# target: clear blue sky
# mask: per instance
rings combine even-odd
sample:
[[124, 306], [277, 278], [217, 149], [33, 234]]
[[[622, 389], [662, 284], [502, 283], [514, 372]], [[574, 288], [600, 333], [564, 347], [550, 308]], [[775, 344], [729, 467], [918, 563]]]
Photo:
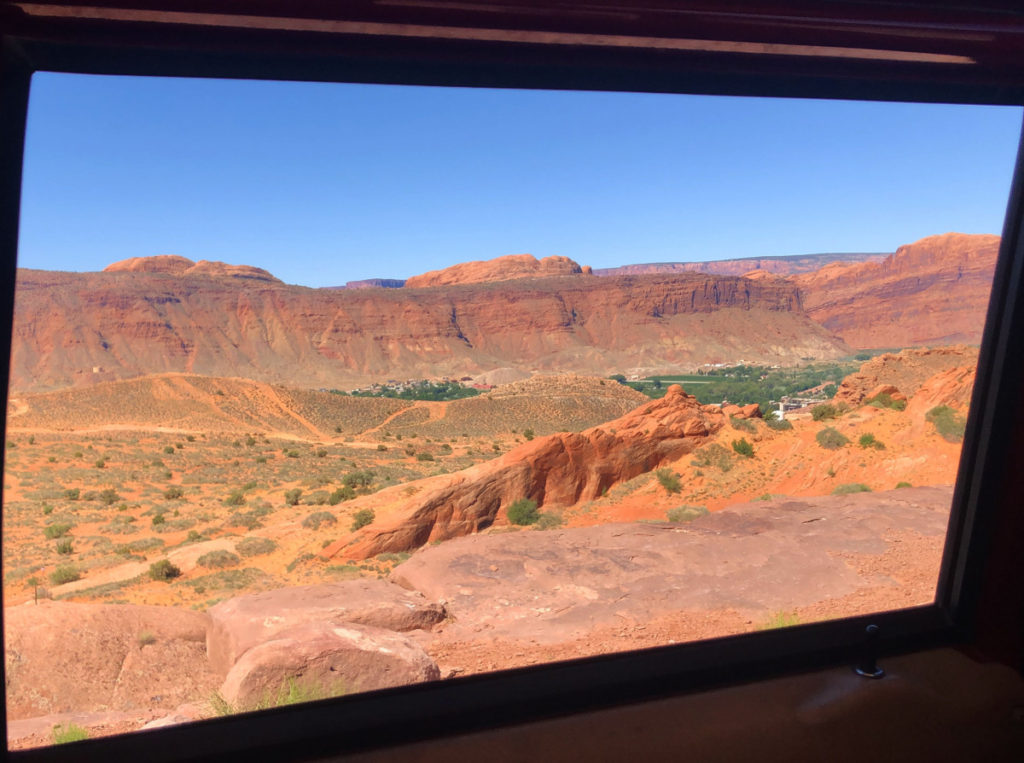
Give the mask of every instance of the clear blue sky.
[[1019, 108], [754, 99], [640, 94], [516, 91], [39, 74], [33, 80], [26, 151], [19, 265], [62, 270], [98, 270], [118, 259], [164, 253], [264, 267], [287, 282], [319, 287], [367, 277], [404, 277], [459, 262], [516, 253], [564, 255], [598, 268], [638, 262], [700, 260], [838, 251], [887, 251], [927, 235], [951, 231], [1000, 233], [1021, 119]]

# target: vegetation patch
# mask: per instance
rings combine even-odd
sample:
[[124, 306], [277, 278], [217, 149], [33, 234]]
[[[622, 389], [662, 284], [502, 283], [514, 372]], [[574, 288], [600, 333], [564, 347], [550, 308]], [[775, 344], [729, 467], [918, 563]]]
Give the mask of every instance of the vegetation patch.
[[907, 405], [907, 400], [903, 399], [894, 399], [889, 393], [882, 393], [872, 398], [865, 400], [865, 404], [878, 408], [885, 409], [890, 409], [898, 411], [904, 411]]
[[771, 430], [780, 431], [792, 430], [793, 428], [792, 422], [784, 419], [780, 420], [774, 416], [765, 419], [765, 423]]
[[849, 483], [836, 486], [831, 493], [834, 495], [838, 495], [851, 494], [865, 492], [871, 492], [871, 488], [865, 484], [861, 483]]
[[742, 457], [747, 458], [754, 458], [754, 447], [744, 438], [739, 438], [741, 439], [732, 441], [731, 445], [733, 450]]
[[717, 468], [723, 472], [729, 472], [733, 467], [733, 458], [730, 452], [723, 446], [717, 443], [712, 443], [701, 448], [694, 453], [694, 458], [691, 465], [699, 468], [712, 467]]
[[538, 522], [540, 518], [540, 514], [536, 500], [526, 498], [522, 498], [512, 503], [508, 508], [507, 513], [509, 522], [513, 525], [522, 526], [526, 526], [534, 524]]
[[322, 526], [332, 526], [337, 523], [337, 519], [334, 514], [328, 511], [319, 511], [307, 516], [302, 522], [302, 526], [307, 529], [317, 530]]
[[757, 431], [755, 423], [748, 419], [732, 416], [730, 419], [731, 428], [753, 434]]
[[178, 567], [168, 560], [164, 559], [151, 564], [148, 573], [151, 580], [168, 582], [173, 579], [179, 577], [182, 573]]
[[859, 448], [868, 449], [885, 450], [885, 445], [881, 441], [877, 440], [873, 434], [869, 433], [862, 434], [858, 441]]
[[667, 468], [661, 468], [655, 471], [655, 476], [661, 486], [670, 494], [675, 494], [680, 492], [681, 488], [681, 478], [679, 474]]
[[816, 440], [821, 447], [828, 450], [836, 450], [843, 447], [849, 443], [849, 439], [833, 427], [827, 427], [816, 433]]
[[58, 565], [50, 575], [50, 580], [53, 585], [60, 585], [76, 581], [81, 578], [81, 574], [76, 566], [69, 564]]
[[272, 553], [279, 546], [276, 542], [270, 539], [257, 537], [246, 537], [236, 543], [236, 551], [245, 558]]
[[235, 566], [239, 564], [241, 560], [239, 556], [231, 552], [224, 550], [215, 550], [200, 556], [197, 560], [197, 565], [209, 569], [220, 569]]
[[62, 724], [54, 725], [51, 735], [54, 745], [65, 744], [85, 740], [89, 738], [89, 733], [85, 728], [73, 723]]
[[363, 509], [358, 511], [353, 515], [352, 522], [349, 529], [354, 532], [365, 526], [371, 524], [375, 518], [375, 513], [370, 509]]
[[840, 417], [845, 411], [845, 407], [828, 403], [815, 406], [811, 409], [812, 419], [816, 421], [830, 420]]
[[675, 523], [689, 522], [698, 517], [708, 514], [707, 508], [703, 506], [689, 505], [682, 505], [668, 510], [667, 516], [668, 521]]
[[948, 442], [957, 443], [962, 442], [965, 431], [966, 419], [949, 406], [941, 405], [929, 410], [926, 414], [925, 419], [933, 424], [939, 435]]

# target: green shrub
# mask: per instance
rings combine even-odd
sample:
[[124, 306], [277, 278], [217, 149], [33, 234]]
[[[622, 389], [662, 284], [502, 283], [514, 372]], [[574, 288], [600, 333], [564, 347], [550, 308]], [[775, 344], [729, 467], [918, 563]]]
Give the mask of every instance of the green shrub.
[[895, 486], [897, 489], [908, 488], [912, 487], [912, 484], [908, 482], [904, 481], [900, 481]]
[[103, 458], [99, 458], [94, 464], [95, 468], [99, 469], [103, 469], [106, 465], [106, 460]]
[[240, 506], [245, 505], [246, 499], [242, 490], [236, 489], [231, 492], [223, 501], [224, 504], [228, 506]]
[[270, 553], [277, 549], [278, 546], [276, 542], [270, 539], [257, 537], [247, 537], [236, 543], [236, 551], [244, 557], [251, 557]]
[[754, 454], [754, 447], [744, 438], [737, 440], [731, 442], [732, 448], [736, 453], [745, 458], [753, 458]]
[[343, 485], [352, 489], [359, 488], [365, 488], [372, 484], [373, 478], [373, 472], [369, 470], [356, 470], [345, 475], [342, 481]]
[[871, 488], [863, 483], [849, 483], [836, 486], [831, 493], [834, 495], [840, 495], [867, 492], [871, 492]]
[[830, 450], [836, 450], [844, 446], [849, 443], [849, 439], [833, 427], [827, 427], [816, 434], [816, 440], [821, 447]]
[[363, 509], [358, 511], [354, 514], [350, 528], [350, 530], [354, 532], [365, 526], [371, 524], [375, 518], [375, 513], [369, 509]]
[[67, 555], [73, 553], [73, 541], [69, 538], [60, 539], [56, 544], [56, 550], [58, 554]]
[[98, 495], [99, 500], [106, 505], [111, 505], [120, 500], [119, 494], [112, 488], [108, 488], [101, 491]]
[[816, 421], [828, 420], [837, 418], [840, 414], [840, 412], [836, 405], [829, 404], [822, 404], [813, 407], [811, 411], [812, 419]]
[[302, 525], [304, 528], [316, 530], [323, 526], [331, 526], [337, 523], [337, 519], [333, 513], [326, 511], [320, 511], [309, 515], [303, 520]]
[[330, 495], [326, 490], [317, 490], [310, 494], [306, 502], [308, 504], [321, 506], [329, 503]]
[[73, 723], [68, 723], [64, 725], [55, 725], [52, 729], [52, 739], [54, 745], [70, 743], [85, 740], [89, 738], [89, 734], [86, 729]]
[[231, 552], [224, 550], [215, 550], [200, 556], [195, 563], [200, 566], [209, 569], [219, 569], [236, 566], [241, 560], [239, 556]]
[[540, 518], [540, 514], [536, 500], [527, 498], [523, 498], [516, 501], [509, 506], [507, 512], [509, 522], [514, 525], [521, 526], [525, 526], [535, 524]]
[[387, 451], [387, 447], [384, 444], [380, 443], [382, 444], [378, 444], [376, 448], [378, 452], [383, 452]]
[[723, 446], [717, 443], [712, 443], [701, 448], [694, 453], [694, 459], [692, 463], [694, 467], [715, 467], [719, 469], [723, 472], [729, 472], [733, 467], [733, 458], [730, 452]]
[[59, 585], [76, 581], [81, 578], [80, 571], [73, 565], [67, 564], [57, 566], [53, 572], [49, 576], [52, 584]]
[[172, 445], [168, 445], [163, 448], [163, 453], [166, 454], [173, 454], [175, 453], [175, 449]]
[[904, 399], [894, 400], [891, 395], [887, 393], [882, 393], [872, 398], [865, 400], [865, 404], [878, 408], [890, 409], [898, 411], [904, 411], [908, 402]]
[[53, 506], [47, 503], [43, 503], [41, 508], [44, 515], [48, 515], [52, 514], [53, 510]]
[[163, 559], [150, 565], [148, 573], [151, 580], [168, 582], [173, 579], [179, 577], [182, 573], [180, 569], [167, 559]]
[[757, 432], [755, 423], [748, 419], [731, 416], [730, 419], [730, 424], [732, 428], [738, 430], [753, 434]]
[[323, 458], [327, 456], [328, 452], [326, 449], [320, 448], [315, 451], [315, 456], [319, 458]]
[[766, 425], [773, 430], [779, 431], [792, 430], [794, 425], [788, 420], [780, 420], [774, 417], [765, 420]]
[[353, 500], [356, 496], [355, 490], [351, 487], [346, 485], [346, 486], [334, 490], [328, 497], [328, 504], [333, 506], [343, 501]]
[[179, 500], [183, 498], [184, 492], [181, 487], [175, 485], [169, 487], [164, 491], [163, 496], [165, 500]]
[[67, 534], [73, 527], [70, 523], [54, 523], [44, 527], [44, 535], [46, 538], [51, 540], [59, 538]]
[[419, 452], [415, 454], [418, 461], [433, 461], [435, 460], [433, 455], [427, 452]]
[[285, 491], [284, 498], [286, 505], [293, 506], [298, 505], [303, 492], [301, 488], [296, 488]]
[[152, 516], [151, 523], [154, 527], [165, 523], [166, 519], [162, 513], [157, 513]]
[[64, 490], [63, 495], [64, 499], [70, 501], [75, 501], [79, 500], [80, 496], [80, 489], [78, 488]]
[[655, 475], [659, 483], [668, 493], [673, 494], [680, 492], [681, 488], [680, 475], [667, 468], [661, 468], [655, 471]]
[[296, 458], [296, 459], [300, 457], [300, 453], [296, 450], [287, 450], [285, 453], [286, 457], [291, 458]]
[[708, 510], [704, 506], [683, 505], [669, 510], [667, 513], [667, 520], [674, 523], [688, 522], [700, 516], [707, 514]]
[[535, 431], [531, 428], [526, 428], [523, 432], [523, 436], [527, 441], [531, 441], [535, 436]]
[[859, 447], [866, 449], [872, 449], [881, 450], [885, 449], [885, 444], [876, 439], [874, 435], [870, 433], [866, 433], [861, 435], [858, 442]]
[[966, 421], [963, 416], [959, 416], [950, 406], [940, 405], [929, 410], [926, 414], [925, 419], [932, 423], [940, 436], [948, 442], [958, 443], [962, 441], [964, 436]]

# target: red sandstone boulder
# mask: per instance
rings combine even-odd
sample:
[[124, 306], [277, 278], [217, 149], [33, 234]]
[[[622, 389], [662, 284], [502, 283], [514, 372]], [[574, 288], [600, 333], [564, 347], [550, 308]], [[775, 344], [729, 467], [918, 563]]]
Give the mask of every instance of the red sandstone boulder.
[[280, 589], [238, 597], [218, 604], [209, 610], [211, 624], [206, 639], [207, 649], [212, 669], [224, 676], [247, 651], [300, 626], [315, 624], [330, 626], [355, 623], [396, 631], [431, 628], [445, 618], [444, 606], [427, 601], [419, 592], [409, 591], [383, 580], [364, 579], [335, 583]]
[[477, 532], [497, 522], [504, 522], [507, 506], [525, 497], [545, 506], [565, 506], [597, 498], [608, 488], [684, 456], [700, 446], [723, 425], [722, 411], [713, 406], [703, 406], [678, 385], [671, 385], [664, 398], [650, 402], [613, 421], [576, 433], [559, 433], [524, 443], [501, 457], [456, 473], [421, 482], [423, 488], [414, 496], [407, 496], [402, 486], [379, 492], [377, 499], [392, 500], [391, 509], [377, 511], [377, 521], [360, 531], [352, 541], [341, 541], [325, 549], [323, 554], [361, 560], [381, 553], [412, 550], [427, 543]]
[[291, 682], [316, 698], [373, 690], [439, 679], [440, 673], [436, 663], [417, 645], [403, 634], [363, 625], [333, 625], [320, 623], [303, 625], [286, 631], [246, 652], [231, 669], [220, 690], [225, 700], [241, 708], [273, 703]]

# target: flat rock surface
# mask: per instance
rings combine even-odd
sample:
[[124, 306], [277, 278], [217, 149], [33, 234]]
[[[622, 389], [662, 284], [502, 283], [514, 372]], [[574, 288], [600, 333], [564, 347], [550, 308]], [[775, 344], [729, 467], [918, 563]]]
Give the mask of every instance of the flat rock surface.
[[125, 711], [158, 708], [172, 709], [187, 700], [217, 688], [217, 678], [209, 671], [204, 640], [209, 620], [206, 614], [189, 610], [155, 606], [112, 605], [43, 601], [5, 609], [4, 616], [8, 719], [16, 719], [70, 712]]
[[[926, 538], [932, 546], [946, 531], [952, 488], [929, 487], [811, 498], [785, 498], [739, 505], [684, 523], [625, 524], [543, 532], [530, 530], [461, 538], [421, 550], [391, 573], [395, 582], [445, 603], [452, 621], [443, 627], [443, 641], [474, 641], [495, 638], [550, 644], [569, 641], [609, 626], [647, 622], [673, 613], [731, 611], [768, 615], [877, 590], [900, 590], [901, 581], [862, 561], [890, 554], [903, 538]], [[938, 556], [925, 563], [924, 582], [918, 579], [912, 599], [901, 606], [926, 603], [935, 586], [929, 570], [938, 570]], [[915, 560], [911, 568], [916, 576], [922, 563]]]
[[431, 628], [445, 617], [444, 608], [419, 594], [383, 580], [363, 579], [336, 583], [286, 588], [238, 597], [218, 604], [209, 610], [211, 625], [207, 637], [207, 647], [212, 668], [223, 676], [249, 649], [277, 637], [282, 632], [307, 624], [339, 625], [347, 623], [362, 624], [395, 631], [405, 631]]

